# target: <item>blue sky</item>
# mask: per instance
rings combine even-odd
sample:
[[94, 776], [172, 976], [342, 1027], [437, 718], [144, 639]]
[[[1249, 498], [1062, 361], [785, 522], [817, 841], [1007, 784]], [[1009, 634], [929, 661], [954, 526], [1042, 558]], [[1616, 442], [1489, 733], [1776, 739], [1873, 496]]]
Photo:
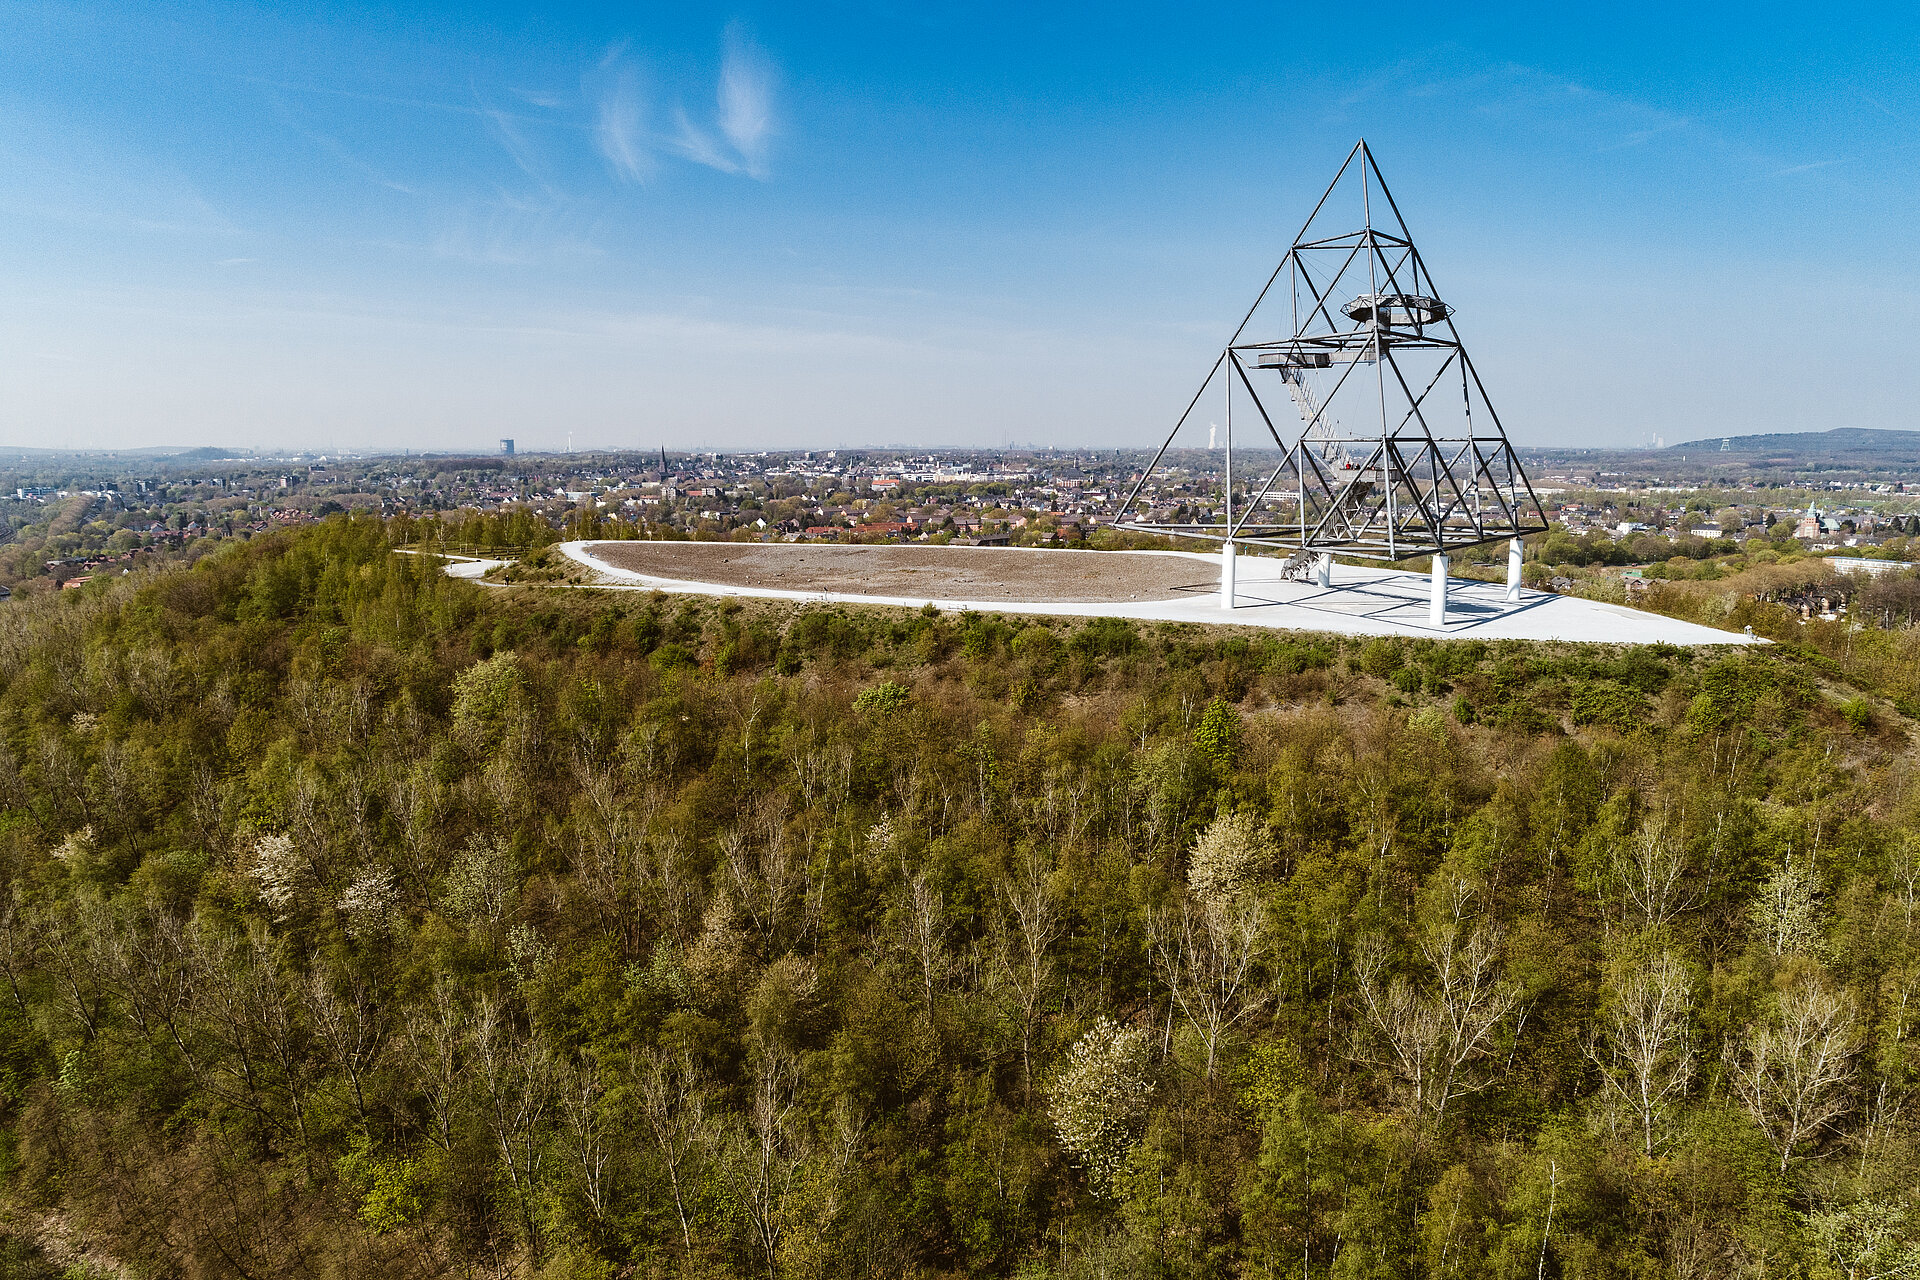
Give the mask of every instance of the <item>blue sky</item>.
[[1907, 7], [1546, 7], [1373, 6], [1335, 23], [1321, 6], [994, 8], [921, 4], [567, 7], [0, 3], [0, 444], [115, 447], [157, 443], [488, 451], [505, 434], [523, 447], [769, 448], [878, 443], [1139, 446], [1163, 433], [1354, 140], [1366, 135], [1514, 438], [1583, 446], [1843, 425], [1916, 428], [1916, 204], [1920, 202], [1920, 24]]

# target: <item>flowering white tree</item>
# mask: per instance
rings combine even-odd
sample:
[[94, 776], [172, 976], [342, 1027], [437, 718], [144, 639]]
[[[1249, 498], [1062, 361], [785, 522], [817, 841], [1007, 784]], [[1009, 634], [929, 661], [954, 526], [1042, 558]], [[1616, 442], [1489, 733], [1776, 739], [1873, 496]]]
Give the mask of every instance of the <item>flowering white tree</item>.
[[90, 824], [71, 833], [52, 851], [51, 856], [71, 871], [79, 871], [89, 863], [94, 850], [94, 832]]
[[1113, 1179], [1144, 1125], [1152, 1092], [1146, 1036], [1136, 1028], [1122, 1027], [1104, 1016], [1072, 1047], [1050, 1090], [1050, 1113], [1062, 1144], [1087, 1175], [1090, 1186], [1101, 1195], [1110, 1194]]
[[1907, 1280], [1920, 1276], [1920, 1233], [1911, 1221], [1908, 1208], [1895, 1203], [1870, 1200], [1807, 1215], [1806, 1222], [1821, 1252], [1847, 1280]]
[[348, 934], [358, 940], [365, 940], [377, 936], [393, 923], [398, 905], [398, 890], [394, 874], [390, 868], [375, 866], [367, 869], [351, 883], [338, 901], [338, 907], [345, 917]]
[[1272, 867], [1275, 851], [1259, 820], [1250, 813], [1230, 812], [1218, 816], [1198, 838], [1189, 856], [1188, 882], [1191, 890], [1204, 897], [1230, 897], [1250, 886]]
[[290, 836], [283, 834], [270, 834], [257, 839], [253, 849], [253, 863], [251, 874], [257, 885], [262, 899], [283, 920], [295, 904], [301, 891], [312, 878], [312, 869]]

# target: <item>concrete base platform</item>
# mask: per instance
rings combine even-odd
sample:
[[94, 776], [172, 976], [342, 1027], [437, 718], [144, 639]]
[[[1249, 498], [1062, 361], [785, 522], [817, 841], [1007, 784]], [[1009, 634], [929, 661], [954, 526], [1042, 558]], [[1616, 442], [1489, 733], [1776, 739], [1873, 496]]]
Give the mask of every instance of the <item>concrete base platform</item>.
[[[1334, 565], [1330, 586], [1281, 580], [1279, 558], [1238, 556], [1235, 608], [1223, 610], [1217, 589], [1170, 599], [1097, 602], [979, 600], [933, 596], [897, 597], [838, 591], [806, 591], [662, 578], [616, 567], [593, 555], [594, 542], [561, 543], [562, 553], [596, 572], [607, 587], [819, 603], [852, 603], [1044, 615], [1241, 625], [1359, 635], [1570, 641], [1623, 644], [1732, 645], [1754, 643], [1748, 637], [1629, 608], [1549, 593], [1522, 591], [1518, 603], [1507, 603], [1505, 584], [1450, 579], [1445, 625], [1435, 627], [1430, 620], [1430, 578], [1425, 574]], [[1219, 555], [1178, 552], [1037, 552], [979, 549], [981, 555], [1177, 556], [1193, 561], [1196, 579], [1219, 581]]]

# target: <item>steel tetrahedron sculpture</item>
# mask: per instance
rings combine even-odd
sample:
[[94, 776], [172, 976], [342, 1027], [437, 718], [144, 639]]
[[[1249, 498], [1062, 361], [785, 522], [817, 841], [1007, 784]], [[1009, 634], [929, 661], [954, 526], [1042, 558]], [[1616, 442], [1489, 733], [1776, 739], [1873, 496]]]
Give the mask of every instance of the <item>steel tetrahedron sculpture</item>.
[[[1293, 550], [1303, 566], [1312, 553], [1331, 553], [1385, 562], [1438, 554], [1546, 530], [1547, 519], [1454, 326], [1453, 309], [1443, 300], [1363, 139], [1355, 147], [1127, 500], [1120, 527], [1226, 544]], [[1190, 493], [1177, 503], [1148, 483], [1167, 466], [1177, 437], [1198, 419], [1210, 392], [1224, 396], [1226, 480], [1210, 496]], [[1264, 458], [1253, 473], [1234, 477], [1236, 417], [1244, 433], [1250, 424]]]

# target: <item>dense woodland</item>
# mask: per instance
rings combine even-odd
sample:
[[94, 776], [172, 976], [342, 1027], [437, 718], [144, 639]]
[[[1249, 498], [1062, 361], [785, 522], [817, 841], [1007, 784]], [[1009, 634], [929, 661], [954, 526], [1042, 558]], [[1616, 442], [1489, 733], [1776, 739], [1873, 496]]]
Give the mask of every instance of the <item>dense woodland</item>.
[[1727, 619], [1789, 642], [1755, 651], [1361, 640], [1211, 628], [740, 604], [628, 592], [468, 584], [391, 549], [409, 530], [343, 517], [0, 610], [0, 965], [0, 1265], [24, 1276], [1775, 1276], [1919, 1276], [1920, 799], [1912, 734], [1920, 633], [1799, 625], [1777, 606], [1735, 602]]

